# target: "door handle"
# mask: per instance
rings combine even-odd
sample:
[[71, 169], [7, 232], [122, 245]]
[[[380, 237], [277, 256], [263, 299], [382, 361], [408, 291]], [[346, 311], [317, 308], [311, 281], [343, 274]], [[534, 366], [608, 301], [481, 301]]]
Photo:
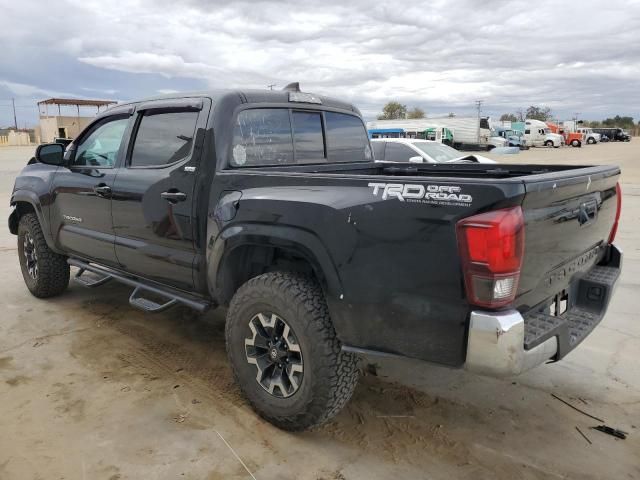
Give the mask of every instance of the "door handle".
[[163, 192], [161, 193], [161, 197], [171, 203], [175, 203], [185, 201], [187, 198], [187, 194], [184, 193], [179, 191], [166, 191], [168, 192]]
[[111, 187], [108, 186], [103, 184], [98, 184], [100, 185], [96, 185], [93, 189], [95, 193], [99, 196], [104, 197], [108, 197], [111, 195], [112, 191]]

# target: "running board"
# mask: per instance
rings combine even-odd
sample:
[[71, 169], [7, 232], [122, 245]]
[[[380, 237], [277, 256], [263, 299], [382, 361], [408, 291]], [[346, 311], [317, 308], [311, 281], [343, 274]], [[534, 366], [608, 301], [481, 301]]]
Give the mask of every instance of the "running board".
[[[121, 283], [134, 287], [134, 290], [129, 298], [129, 302], [133, 307], [138, 308], [146, 312], [155, 313], [161, 312], [179, 303], [189, 307], [199, 312], [204, 312], [213, 306], [213, 305], [206, 301], [194, 298], [189, 298], [189, 296], [175, 291], [154, 286], [135, 277], [123, 274], [104, 266], [92, 264], [76, 259], [68, 258], [67, 263], [80, 269], [74, 278], [76, 282], [89, 288], [94, 288], [104, 284], [113, 279]], [[83, 279], [82, 276], [86, 271], [98, 274], [100, 278], [92, 281]], [[162, 304], [144, 297], [144, 293], [151, 294], [155, 297], [159, 297], [167, 301]]]
[[74, 277], [73, 280], [77, 283], [88, 288], [94, 288], [103, 285], [114, 278], [110, 275], [106, 274], [100, 278], [96, 280], [90, 280], [83, 277], [87, 270], [81, 267]]

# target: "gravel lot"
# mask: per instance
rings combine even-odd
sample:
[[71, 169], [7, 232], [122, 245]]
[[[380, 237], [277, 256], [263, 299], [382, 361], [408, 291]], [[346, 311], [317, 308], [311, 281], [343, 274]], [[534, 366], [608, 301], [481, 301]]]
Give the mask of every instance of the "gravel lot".
[[[332, 423], [316, 431], [299, 434], [285, 433], [260, 420], [245, 404], [233, 382], [224, 351], [223, 310], [201, 315], [179, 308], [157, 315], [146, 315], [128, 306], [129, 288], [112, 283], [94, 291], [72, 284], [65, 295], [47, 302], [33, 298], [23, 284], [17, 259], [16, 239], [5, 227], [0, 230], [0, 304], [5, 312], [0, 323], [0, 479], [275, 479], [347, 480], [358, 479], [494, 479], [575, 478], [640, 479], [640, 370], [637, 365], [640, 349], [640, 139], [624, 144], [601, 144], [582, 148], [534, 149], [514, 156], [493, 157], [502, 162], [587, 164], [614, 163], [623, 167], [623, 214], [617, 242], [625, 252], [624, 270], [614, 300], [604, 321], [584, 343], [560, 363], [546, 365], [515, 379], [497, 380], [411, 361], [387, 361], [379, 364], [378, 375], [363, 378], [351, 403]], [[7, 211], [13, 180], [34, 150], [24, 147], [0, 147], [0, 202]], [[598, 423], [552, 398], [551, 392], [630, 434], [624, 442], [588, 428]], [[590, 438], [591, 445], [575, 430], [577, 426]]]

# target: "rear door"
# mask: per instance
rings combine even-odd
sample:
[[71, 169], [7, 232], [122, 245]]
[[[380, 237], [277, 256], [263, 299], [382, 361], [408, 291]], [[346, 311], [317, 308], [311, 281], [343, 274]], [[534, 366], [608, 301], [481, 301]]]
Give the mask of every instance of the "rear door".
[[116, 256], [123, 269], [149, 279], [187, 290], [193, 287], [193, 265], [195, 256], [194, 231], [194, 188], [210, 103], [208, 99], [191, 98], [148, 102], [137, 106], [135, 122], [124, 165], [120, 168], [113, 186], [113, 216]]
[[117, 266], [114, 247], [114, 234], [111, 213], [111, 195], [118, 164], [124, 155], [124, 139], [130, 127], [130, 116], [128, 112], [109, 116], [96, 122], [83, 133], [67, 153], [68, 166], [59, 168], [52, 181], [52, 205], [50, 221], [53, 235], [60, 248], [73, 256], [78, 256], [113, 266]]

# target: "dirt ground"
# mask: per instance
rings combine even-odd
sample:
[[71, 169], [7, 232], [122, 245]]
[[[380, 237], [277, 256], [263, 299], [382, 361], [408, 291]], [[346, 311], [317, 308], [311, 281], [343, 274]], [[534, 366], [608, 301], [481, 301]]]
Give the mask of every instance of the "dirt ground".
[[[615, 163], [623, 166], [623, 214], [617, 242], [625, 252], [623, 274], [606, 318], [585, 342], [561, 362], [540, 367], [517, 378], [498, 380], [412, 361], [378, 361], [378, 376], [365, 375], [348, 407], [331, 423], [311, 433], [286, 434], [261, 420], [247, 406], [233, 382], [224, 352], [223, 310], [201, 315], [180, 308], [156, 315], [146, 315], [128, 306], [129, 288], [112, 283], [93, 291], [72, 283], [64, 296], [46, 301], [33, 298], [23, 284], [17, 259], [16, 238], [0, 228], [0, 302], [3, 312], [0, 322], [0, 479], [293, 479], [325, 480], [386, 479], [510, 479], [565, 478], [640, 479], [640, 370], [637, 366], [640, 349], [640, 157], [640, 139], [627, 144], [604, 144], [575, 149], [536, 149], [498, 161], [584, 164]], [[0, 148], [0, 200], [7, 212], [13, 178], [31, 155], [30, 148]], [[625, 441], [589, 429], [598, 423], [554, 399], [551, 392], [630, 434]], [[591, 440], [591, 445], [576, 431], [576, 426]]]

